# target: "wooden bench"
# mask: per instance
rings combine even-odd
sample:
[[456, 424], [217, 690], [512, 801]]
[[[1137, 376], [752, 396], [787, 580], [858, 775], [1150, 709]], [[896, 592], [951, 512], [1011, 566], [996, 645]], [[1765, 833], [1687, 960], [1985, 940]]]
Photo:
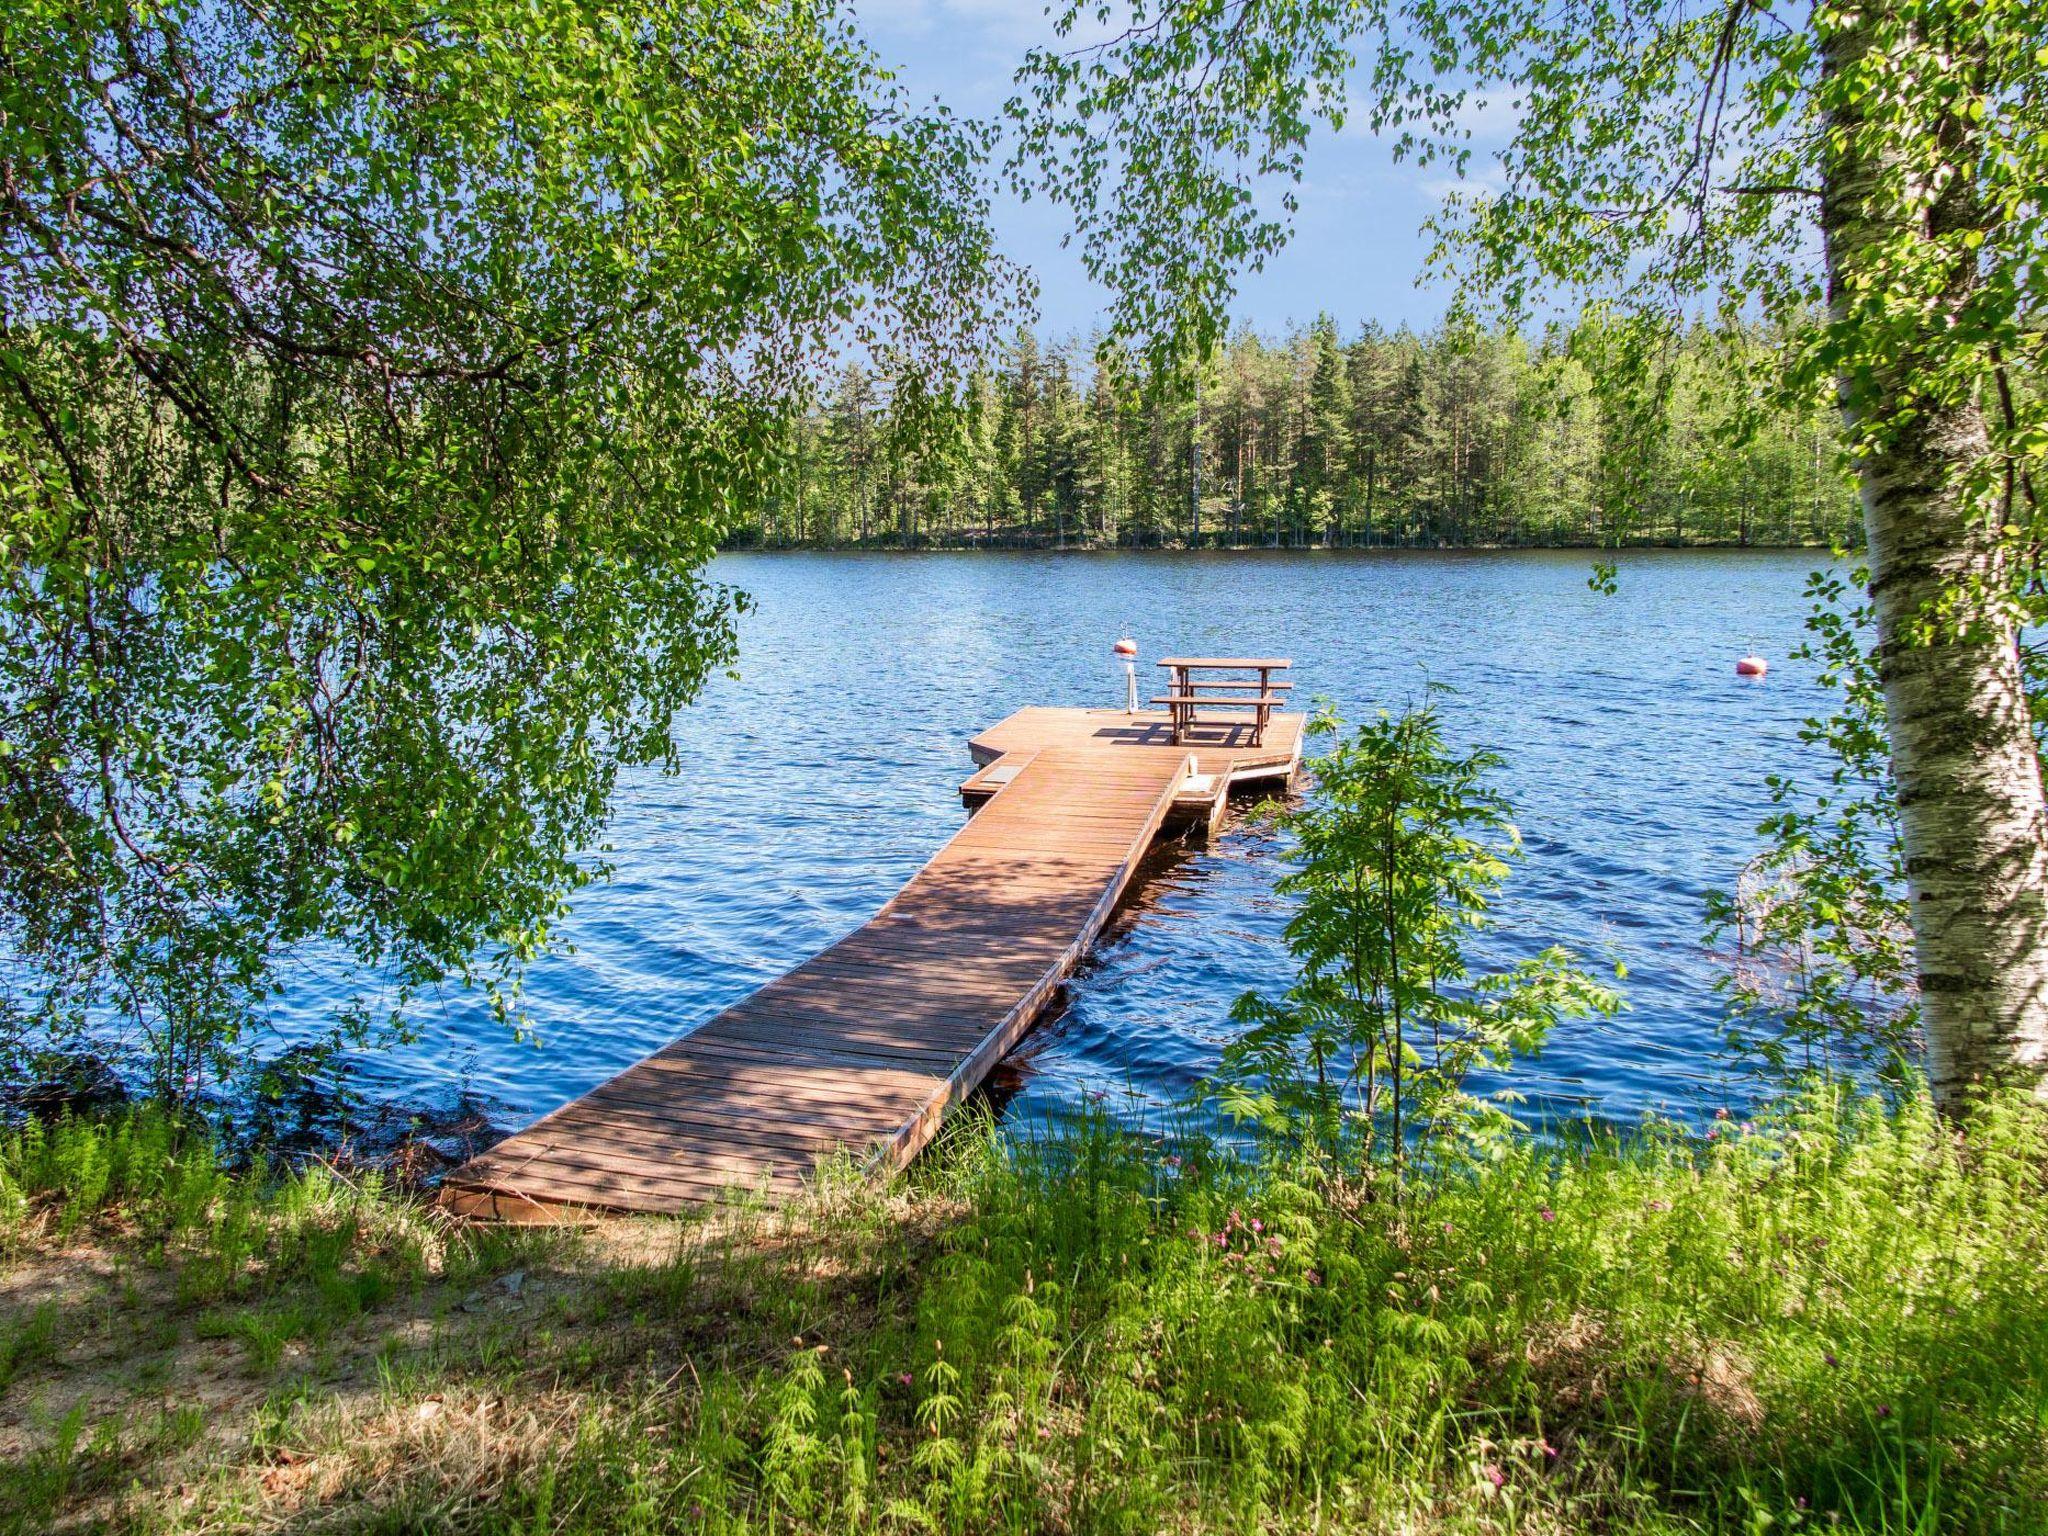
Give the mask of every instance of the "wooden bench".
[[1203, 705], [1216, 708], [1256, 708], [1269, 710], [1286, 702], [1283, 696], [1277, 693], [1268, 693], [1255, 698], [1241, 698], [1233, 696], [1220, 696], [1198, 691], [1190, 692], [1177, 692], [1153, 697], [1149, 702], [1156, 705]]
[[[1254, 711], [1251, 745], [1261, 745], [1273, 709], [1285, 702], [1285, 692], [1292, 684], [1273, 681], [1272, 674], [1292, 667], [1286, 658], [1162, 657], [1158, 665], [1169, 670], [1168, 691], [1150, 702], [1168, 706], [1175, 744], [1184, 744], [1197, 721], [1196, 710], [1200, 707]], [[1257, 672], [1257, 679], [1197, 678], [1194, 673], [1215, 671]]]

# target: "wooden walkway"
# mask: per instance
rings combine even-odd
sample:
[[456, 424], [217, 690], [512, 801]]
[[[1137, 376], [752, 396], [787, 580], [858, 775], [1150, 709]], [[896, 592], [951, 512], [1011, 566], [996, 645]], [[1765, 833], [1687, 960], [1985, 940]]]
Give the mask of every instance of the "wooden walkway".
[[1107, 922], [1157, 832], [1173, 816], [1215, 821], [1234, 775], [1290, 775], [1298, 758], [1300, 716], [1280, 716], [1261, 751], [1162, 745], [1166, 718], [1027, 709], [971, 745], [984, 766], [961, 790], [978, 812], [869, 923], [671, 1045], [456, 1170], [443, 1185], [442, 1203], [464, 1213], [516, 1220], [556, 1220], [592, 1211], [674, 1212], [742, 1187], [775, 1197], [796, 1191], [824, 1157], [850, 1151], [870, 1171], [905, 1164], [1028, 1029]]

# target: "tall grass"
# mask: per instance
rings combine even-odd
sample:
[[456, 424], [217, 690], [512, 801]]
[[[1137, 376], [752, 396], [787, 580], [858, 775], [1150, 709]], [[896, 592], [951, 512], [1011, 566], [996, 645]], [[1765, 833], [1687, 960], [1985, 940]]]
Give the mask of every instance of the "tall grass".
[[[93, 1426], [53, 1418], [33, 1476], [0, 1496], [54, 1514], [99, 1497], [131, 1519], [212, 1529], [315, 1516], [339, 1528], [517, 1531], [1476, 1531], [2029, 1533], [2048, 1530], [2048, 1211], [2039, 1110], [2002, 1109], [1958, 1138], [1913, 1100], [1897, 1111], [1828, 1094], [1795, 1100], [1766, 1122], [1501, 1147], [1494, 1161], [1420, 1169], [1397, 1210], [1328, 1169], [1167, 1147], [1099, 1124], [1029, 1145], [984, 1130], [960, 1133], [906, 1190], [826, 1189], [800, 1217], [633, 1227], [641, 1255], [561, 1288], [543, 1325], [470, 1339], [454, 1323], [412, 1351], [379, 1355], [381, 1393], [368, 1407], [301, 1375], [269, 1419], [235, 1426], [199, 1466], [126, 1454], [134, 1496], [54, 1473], [50, 1455], [92, 1442]], [[37, 1132], [0, 1148], [17, 1263], [85, 1233], [141, 1245], [152, 1263], [238, 1277], [195, 1304], [200, 1319], [276, 1316], [353, 1274], [383, 1277], [337, 1304], [373, 1332], [396, 1296], [460, 1295], [517, 1251], [463, 1246], [534, 1239], [449, 1236], [384, 1193], [310, 1175], [214, 1177], [210, 1214], [191, 1218], [203, 1160], [150, 1125]], [[278, 1447], [331, 1473], [273, 1508]], [[9, 1402], [62, 1380], [45, 1343], [18, 1364]], [[152, 1475], [208, 1490], [186, 1505], [149, 1498]], [[467, 1424], [460, 1446], [418, 1425]], [[365, 1432], [371, 1420], [408, 1426], [398, 1441]], [[249, 1348], [248, 1369], [278, 1372], [276, 1357]]]

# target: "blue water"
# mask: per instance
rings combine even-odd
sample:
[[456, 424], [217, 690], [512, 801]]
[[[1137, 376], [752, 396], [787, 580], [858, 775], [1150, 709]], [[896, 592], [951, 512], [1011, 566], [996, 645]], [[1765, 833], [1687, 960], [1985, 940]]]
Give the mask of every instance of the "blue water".
[[[1504, 959], [1556, 942], [1628, 967], [1626, 1015], [1563, 1027], [1517, 1082], [1542, 1107], [1629, 1119], [1652, 1107], [1684, 1112], [1743, 1093], [1718, 1045], [1717, 961], [1703, 943], [1703, 900], [1755, 851], [1768, 774], [1815, 777], [1821, 766], [1797, 726], [1822, 700], [1809, 670], [1785, 659], [1800, 636], [1812, 554], [1644, 552], [1621, 557], [1618, 595], [1592, 593], [1583, 552], [1235, 555], [735, 555], [718, 560], [712, 575], [753, 595], [736, 679], [719, 679], [681, 721], [682, 773], [627, 777], [609, 839], [615, 878], [582, 894], [564, 931], [575, 951], [534, 967], [526, 991], [535, 1040], [515, 1042], [474, 998], [451, 993], [424, 1010], [419, 1043], [355, 1061], [351, 1084], [369, 1099], [423, 1107], [469, 1096], [508, 1130], [580, 1093], [689, 1029], [864, 921], [964, 820], [955, 787], [971, 768], [965, 739], [1026, 703], [1111, 705], [1122, 700], [1108, 645], [1129, 632], [1151, 658], [1172, 653], [1290, 654], [1300, 699], [1326, 695], [1353, 717], [1418, 699], [1431, 680], [1455, 689], [1441, 706], [1453, 740], [1498, 749], [1526, 849], [1486, 952]], [[1286, 985], [1280, 849], [1270, 834], [1240, 822], [1211, 845], [1166, 854], [1052, 1018], [999, 1075], [1000, 1099], [1012, 1117], [1057, 1116], [1091, 1096], [1134, 1116], [1176, 1100], [1216, 1061], [1239, 992]], [[1752, 643], [1774, 661], [1767, 681], [1737, 679], [1733, 660]], [[310, 981], [294, 1006], [323, 1001]]]

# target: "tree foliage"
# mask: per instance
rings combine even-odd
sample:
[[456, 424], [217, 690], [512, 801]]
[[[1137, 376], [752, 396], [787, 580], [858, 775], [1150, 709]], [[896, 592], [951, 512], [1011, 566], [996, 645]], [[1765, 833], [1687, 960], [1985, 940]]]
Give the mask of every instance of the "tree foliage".
[[[1033, 53], [1009, 109], [1021, 132], [1012, 178], [1070, 207], [1088, 270], [1112, 286], [1116, 334], [1167, 359], [1214, 343], [1238, 274], [1283, 246], [1313, 133], [1362, 120], [1400, 159], [1470, 172], [1477, 114], [1505, 107], [1516, 122], [1510, 141], [1436, 222], [1439, 261], [1515, 314], [1543, 308], [1561, 291], [1598, 294], [1660, 335], [1672, 314], [1761, 312], [1798, 336], [1787, 387], [1825, 397], [1844, 376], [1852, 390], [1935, 336], [1916, 375], [1930, 392], [1998, 394], [1998, 440], [1988, 472], [2033, 505], [2024, 483], [2048, 448], [2048, 402], [2015, 382], [2014, 370], [2039, 373], [2048, 278], [2036, 256], [2044, 239], [2048, 10], [2037, 0], [1964, 7], [1948, 0], [1800, 7], [1704, 0], [1678, 6], [1635, 0], [1144, 0], [1121, 10], [1129, 24], [1098, 44]], [[1853, 292], [1831, 295], [1819, 231], [1823, 181], [1857, 139], [1889, 168], [1879, 194], [1907, 216], [1889, 220]], [[1947, 190], [1959, 141], [1973, 182], [1971, 215], [1924, 241], [1928, 208]], [[1824, 67], [1830, 39], [1869, 26], [1870, 42], [1847, 69]], [[1960, 312], [1950, 312], [1957, 263], [1983, 274]], [[1055, 20], [1068, 36], [1098, 8], [1075, 3]]]
[[603, 824], [619, 767], [671, 758], [670, 718], [732, 650], [736, 596], [703, 581], [699, 566], [780, 447], [782, 403], [822, 348], [847, 336], [943, 356], [979, 331], [991, 265], [977, 174], [984, 139], [938, 112], [912, 111], [822, 0], [746, 5], [287, 0], [24, 1], [0, 15], [0, 832], [0, 920], [15, 979], [13, 1044], [68, 1025], [143, 1048], [159, 1089], [181, 1094], [240, 1062], [239, 1039], [295, 954], [340, 950], [381, 979], [380, 1010], [449, 974], [498, 986], [542, 948]]
[[1676, 342], [1664, 407], [1647, 423], [1611, 374], [1609, 326], [1594, 312], [1541, 338], [1453, 323], [1422, 333], [1367, 324], [1344, 336], [1329, 316], [1276, 338], [1241, 327], [1196, 378], [1149, 379], [1129, 352], [1019, 334], [953, 396], [882, 362], [848, 365], [816, 405], [795, 420], [778, 476], [732, 538], [765, 545], [1184, 546], [1196, 537], [1190, 504], [1199, 505], [1200, 542], [1220, 548], [1661, 543], [1826, 544], [1854, 539], [1854, 499], [1838, 467], [1839, 429], [1825, 410], [1758, 409], [1754, 374], [1776, 339], [1756, 327], [1694, 328]]

